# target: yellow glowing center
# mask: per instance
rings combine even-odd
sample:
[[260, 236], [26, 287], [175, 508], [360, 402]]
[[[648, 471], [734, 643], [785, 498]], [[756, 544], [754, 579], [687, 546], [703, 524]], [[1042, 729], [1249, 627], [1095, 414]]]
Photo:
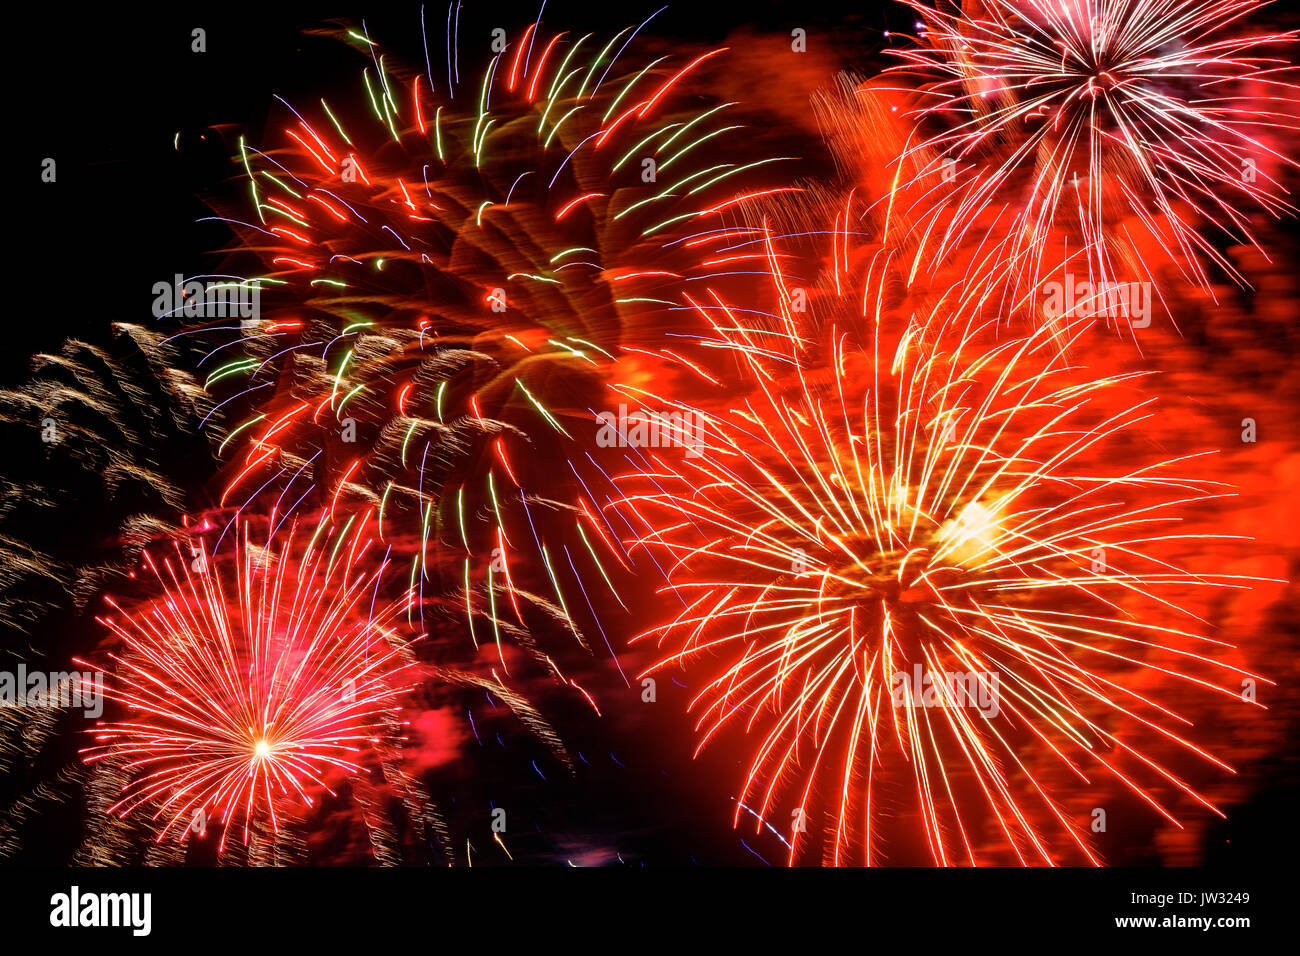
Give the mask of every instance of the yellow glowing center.
[[948, 552], [960, 563], [984, 557], [1000, 538], [1000, 506], [997, 502], [990, 506], [986, 506], [977, 501], [970, 501], [956, 517], [944, 523], [939, 530], [939, 537], [945, 544]]
[[265, 740], [259, 740], [255, 745], [255, 756], [258, 758], [264, 758], [269, 756], [271, 748]]

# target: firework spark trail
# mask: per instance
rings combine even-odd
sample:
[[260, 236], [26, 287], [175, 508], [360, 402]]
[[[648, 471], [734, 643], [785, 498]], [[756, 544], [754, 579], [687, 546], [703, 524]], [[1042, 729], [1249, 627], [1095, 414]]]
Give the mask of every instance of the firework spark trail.
[[330, 792], [326, 779], [333, 773], [358, 774], [381, 719], [395, 710], [407, 688], [402, 640], [389, 628], [408, 600], [375, 602], [387, 562], [376, 560], [369, 515], [335, 533], [319, 524], [299, 554], [295, 528], [280, 541], [255, 546], [246, 523], [238, 525], [233, 566], [224, 570], [201, 548], [189, 555], [179, 547], [159, 565], [146, 551], [145, 560], [162, 595], [141, 609], [127, 611], [109, 599], [117, 614], [100, 619], [124, 645], [117, 678], [105, 680], [104, 695], [128, 709], [130, 717], [94, 728], [96, 744], [83, 752], [88, 763], [125, 756], [132, 780], [120, 801], [106, 811], [123, 817], [136, 811], [152, 812], [153, 819], [165, 818], [156, 839], [184, 838], [197, 811], [225, 825], [220, 847], [241, 824], [245, 843], [254, 821], [280, 828], [274, 805], [284, 796], [312, 805], [314, 787]]
[[[598, 556], [611, 533], [594, 517], [608, 501], [574, 495], [565, 462], [594, 428], [592, 410], [610, 404], [604, 384], [614, 368], [650, 370], [664, 328], [680, 323], [680, 286], [743, 269], [743, 261], [714, 262], [703, 252], [746, 233], [725, 220], [738, 203], [777, 191], [749, 186], [781, 157], [714, 161], [739, 136], [735, 103], [714, 103], [687, 113], [678, 101], [695, 77], [721, 63], [725, 49], [635, 63], [627, 49], [639, 28], [626, 28], [604, 42], [589, 34], [544, 36], [534, 25], [493, 58], [479, 81], [456, 97], [436, 90], [429, 72], [399, 78], [386, 54], [364, 31], [346, 35], [368, 55], [363, 81], [373, 116], [366, 123], [325, 103], [293, 113], [283, 150], [240, 149], [259, 222], [238, 226], [272, 272], [245, 282], [259, 288], [276, 315], [244, 332], [240, 358], [217, 354], [206, 383], [239, 380], [253, 404], [224, 447], [237, 453], [222, 503], [238, 506], [270, 488], [290, 503], [312, 487], [331, 507], [378, 507], [380, 535], [415, 528], [420, 542], [409, 567], [422, 609], [431, 551], [439, 544], [464, 551], [453, 576], [476, 642], [512, 614], [521, 625], [522, 576], [532, 574], [581, 644], [570, 610], [583, 598], [562, 588], [554, 557], [567, 547], [598, 588], [612, 588], [610, 558]], [[259, 391], [274, 382], [273, 399]]]
[[[1094, 770], [1118, 782], [1175, 825], [1171, 800], [1191, 800], [1219, 812], [1154, 754], [1157, 744], [1230, 770], [1186, 736], [1187, 720], [1144, 692], [1140, 674], [1241, 699], [1231, 682], [1250, 675], [1217, 659], [1226, 650], [1178, 600], [1191, 587], [1247, 588], [1251, 578], [1197, 573], [1180, 566], [1177, 550], [1222, 537], [1179, 531], [1185, 509], [1231, 496], [1222, 484], [1176, 474], [1195, 455], [1135, 464], [1120, 449], [1151, 411], [1150, 400], [1125, 401], [1137, 375], [1089, 376], [1070, 366], [1047, 330], [988, 344], [996, 319], [959, 318], [951, 300], [902, 320], [886, 303], [887, 254], [874, 257], [857, 300], [836, 256], [841, 321], [827, 327], [829, 362], [815, 361], [814, 330], [802, 327], [772, 247], [768, 264], [781, 308], [768, 327], [742, 320], [714, 293], [698, 306], [715, 331], [705, 345], [734, 353], [755, 391], [723, 414], [704, 411], [706, 442], [700, 457], [681, 461], [657, 454], [651, 467], [624, 477], [624, 507], [646, 530], [631, 544], [662, 554], [686, 610], [645, 634], [670, 651], [646, 672], [673, 666], [713, 668], [691, 706], [700, 708], [701, 748], [734, 724], [757, 739], [738, 801], [766, 821], [790, 787], [798, 815], [820, 798], [828, 801], [828, 862], [843, 863], [856, 848], [866, 863], [879, 862], [894, 830], [881, 822], [884, 781], [909, 779], [931, 857], [938, 863], [978, 862], [975, 822], [990, 813], [1000, 845], [1018, 861], [1054, 863], [1067, 852], [1098, 863], [1064, 801], [1041, 778], [1045, 763], [1088, 783]], [[1059, 827], [1070, 838], [1063, 852], [1044, 831]], [[794, 862], [806, 828], [794, 827], [789, 859]], [[1077, 319], [1065, 328], [1070, 339], [1085, 334], [1088, 324]], [[947, 673], [971, 678], [959, 686], [938, 678]], [[972, 706], [992, 697], [992, 714]]]
[[[112, 346], [102, 347], [68, 339], [58, 353], [33, 356], [30, 378], [15, 390], [0, 390], [0, 436], [11, 451], [4, 474], [0, 508], [0, 620], [16, 633], [38, 627], [53, 608], [83, 605], [108, 576], [124, 576], [144, 542], [175, 527], [183, 510], [184, 492], [165, 466], [167, 452], [202, 456], [211, 437], [201, 422], [209, 404], [207, 396], [188, 373], [179, 369], [180, 357], [151, 330], [118, 323]], [[74, 531], [63, 543], [50, 527], [56, 513]]]
[[922, 31], [922, 44], [893, 51], [906, 62], [892, 69], [918, 78], [917, 130], [899, 152], [896, 187], [884, 201], [896, 237], [912, 240], [911, 275], [958, 256], [975, 282], [989, 265], [1013, 264], [1014, 280], [1006, 291], [1012, 308], [1021, 309], [1050, 273], [1063, 270], [1099, 283], [1155, 281], [1167, 261], [1198, 285], [1211, 286], [1210, 264], [1244, 286], [1247, 281], [1219, 248], [1220, 238], [1256, 245], [1250, 221], [1252, 208], [1278, 215], [1294, 211], [1269, 166], [1296, 166], [1294, 159], [1268, 144], [1272, 136], [1294, 135], [1294, 121], [1284, 107], [1298, 95], [1292, 67], [1274, 53], [1292, 45], [1296, 32], [1251, 32], [1238, 23], [1268, 4], [1255, 0], [970, 0], [951, 12], [910, 0]]

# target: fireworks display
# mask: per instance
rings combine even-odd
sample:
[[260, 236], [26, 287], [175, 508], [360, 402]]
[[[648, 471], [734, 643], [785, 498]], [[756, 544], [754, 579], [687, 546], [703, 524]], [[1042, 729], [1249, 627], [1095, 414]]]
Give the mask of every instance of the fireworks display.
[[277, 551], [253, 543], [244, 528], [230, 576], [222, 575], [201, 547], [187, 553], [179, 548], [159, 566], [149, 554], [145, 559], [164, 596], [147, 608], [103, 619], [123, 644], [119, 674], [104, 692], [129, 710], [129, 717], [97, 728], [89, 760], [123, 755], [136, 779], [127, 795], [107, 812], [125, 815], [151, 804], [166, 818], [157, 838], [184, 836], [193, 821], [211, 819], [225, 827], [224, 838], [241, 827], [246, 839], [251, 819], [265, 814], [275, 827], [275, 804], [285, 794], [312, 804], [311, 788], [328, 789], [326, 780], [332, 771], [358, 772], [358, 757], [373, 739], [379, 716], [397, 705], [403, 689], [402, 645], [388, 629], [403, 607], [389, 603], [372, 607], [385, 564], [363, 572], [375, 544], [364, 521], [334, 542], [319, 527], [299, 558], [292, 530]]
[[1257, 852], [1294, 780], [1295, 510], [1288, 491], [1299, 472], [1293, 146], [1300, 112], [1289, 14], [1260, 0], [892, 0], [881, 9], [642, 10], [504, 9], [455, 1], [328, 20], [273, 10], [184, 27], [186, 43], [141, 72], [79, 84], [79, 122], [44, 149], [40, 267], [95, 296], [68, 321], [19, 324], [0, 401], [0, 623], [0, 861], [49, 865], [573, 865], [1076, 866], [1203, 863]]
[[922, 79], [911, 113], [920, 125], [897, 161], [898, 194], [889, 204], [914, 237], [913, 277], [929, 263], [956, 257], [967, 263], [972, 281], [992, 265], [1012, 270], [1007, 300], [1019, 307], [1054, 273], [1077, 274], [1097, 283], [1160, 280], [1170, 264], [1193, 282], [1210, 283], [1209, 268], [1246, 281], [1222, 250], [1222, 236], [1251, 243], [1254, 209], [1279, 214], [1293, 210], [1278, 176], [1295, 160], [1271, 144], [1275, 135], [1295, 135], [1294, 118], [1287, 109], [1298, 91], [1286, 57], [1296, 33], [1253, 30], [1242, 21], [1265, 4], [1235, 0], [964, 0], [959, 9], [915, 4], [921, 43], [898, 49], [905, 73]]
[[[203, 431], [209, 405], [206, 394], [154, 331], [133, 325], [114, 328], [114, 345], [107, 349], [73, 339], [59, 353], [34, 356], [31, 373], [19, 388], [0, 392], [0, 420], [7, 446], [18, 452], [4, 476], [4, 504], [0, 509], [0, 574], [4, 584], [0, 621], [16, 631], [27, 631], [62, 607], [84, 604], [110, 575], [123, 578], [147, 540], [179, 524], [186, 496], [160, 454], [204, 454], [204, 442], [193, 437]], [[65, 544], [48, 531], [55, 514], [67, 518], [75, 507], [78, 536]]]
[[[665, 552], [669, 586], [687, 606], [654, 632], [672, 652], [654, 668], [710, 660], [718, 666], [696, 697], [705, 742], [728, 724], [742, 724], [758, 737], [739, 801], [769, 817], [782, 782], [797, 787], [801, 812], [822, 783], [835, 829], [828, 862], [840, 863], [853, 847], [870, 863], [887, 838], [872, 811], [893, 764], [908, 766], [934, 862], [977, 862], [965, 800], [989, 808], [1015, 860], [1054, 860], [1039, 820], [1056, 818], [1089, 861], [1097, 861], [1021, 751], [1027, 738], [1045, 747], [1081, 777], [1097, 769], [1117, 776], [1166, 817], [1170, 812], [1136, 778], [1146, 775], [1202, 800], [1177, 776], [1130, 743], [1152, 733], [1223, 766], [1170, 725], [1179, 718], [1124, 678], [1125, 667], [1146, 667], [1235, 696], [1234, 682], [1250, 675], [1216, 658], [1216, 641], [1194, 631], [1196, 614], [1181, 612], [1181, 626], [1162, 623], [1180, 592], [1196, 586], [1248, 586], [1228, 576], [1194, 572], [1169, 556], [1170, 547], [1201, 537], [1179, 531], [1180, 508], [1226, 496], [1214, 483], [1187, 477], [1190, 462], [1114, 456], [1103, 472], [1096, 463], [1151, 413], [1152, 400], [1115, 404], [1132, 376], [1082, 377], [1043, 332], [986, 345], [988, 326], [945, 316], [949, 301], [904, 323], [886, 313], [883, 277], [868, 273], [865, 296], [846, 289], [840, 323], [828, 329], [827, 367], [807, 366], [805, 340], [783, 295], [779, 329], [746, 328], [720, 299], [700, 309], [716, 323], [715, 346], [739, 352], [757, 393], [724, 414], [704, 412], [704, 451], [679, 465], [659, 457], [626, 500], [648, 529], [636, 543]], [[1204, 664], [1218, 665], [1217, 686], [1198, 674]], [[1115, 717], [1140, 725], [1139, 732], [1114, 728]], [[774, 287], [787, 289], [772, 253]]]
[[[604, 553], [615, 534], [598, 523], [603, 467], [591, 461], [597, 411], [611, 404], [606, 382], [613, 372], [648, 375], [664, 334], [682, 325], [680, 286], [727, 271], [731, 257], [708, 254], [734, 236], [723, 215], [738, 203], [779, 188], [741, 190], [779, 160], [753, 157], [737, 141], [744, 126], [735, 103], [688, 94], [700, 74], [726, 61], [723, 47], [690, 56], [637, 57], [635, 24], [606, 37], [544, 32], [535, 22], [490, 59], [480, 78], [458, 84], [454, 57], [450, 76], [397, 67], [380, 44], [355, 29], [341, 35], [365, 54], [355, 110], [322, 100], [303, 110], [282, 102], [291, 124], [277, 134], [288, 148], [262, 152], [241, 142], [241, 156], [258, 222], [236, 225], [269, 272], [240, 282], [262, 298], [261, 322], [246, 323], [235, 354], [227, 344], [214, 348], [206, 383], [216, 390], [235, 380], [245, 387], [223, 401], [249, 410], [222, 446], [236, 455], [221, 501], [242, 505], [273, 494], [284, 508], [314, 493], [321, 507], [377, 506], [384, 534], [417, 541], [406, 558], [422, 609], [431, 591], [456, 593], [475, 642], [481, 629], [499, 643], [503, 625], [525, 626], [523, 604], [539, 609], [583, 643], [574, 613], [591, 602], [586, 587], [607, 595], [617, 558]], [[440, 546], [461, 553], [459, 562], [429, 554]]]

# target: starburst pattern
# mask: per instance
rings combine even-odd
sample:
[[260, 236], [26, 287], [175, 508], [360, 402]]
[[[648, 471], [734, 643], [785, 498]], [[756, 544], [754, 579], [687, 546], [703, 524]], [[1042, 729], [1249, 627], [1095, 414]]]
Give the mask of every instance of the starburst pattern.
[[184, 838], [197, 814], [204, 830], [208, 818], [225, 825], [221, 843], [240, 829], [246, 841], [254, 820], [279, 828], [275, 810], [284, 795], [311, 805], [313, 787], [328, 791], [331, 774], [355, 774], [383, 716], [394, 710], [405, 690], [403, 643], [389, 628], [406, 603], [375, 600], [386, 563], [372, 560], [375, 543], [364, 520], [334, 536], [319, 525], [300, 555], [292, 531], [277, 548], [255, 546], [245, 526], [240, 529], [233, 569], [224, 573], [202, 548], [188, 555], [180, 547], [160, 564], [146, 553], [146, 562], [163, 594], [144, 608], [128, 612], [109, 600], [117, 614], [102, 619], [123, 645], [117, 680], [105, 682], [104, 695], [128, 709], [130, 716], [95, 728], [96, 745], [85, 752], [88, 762], [124, 756], [132, 779], [124, 797], [106, 812], [124, 816], [148, 806], [164, 821], [156, 839]]
[[[1185, 568], [1185, 551], [1218, 536], [1180, 530], [1186, 510], [1230, 495], [1228, 488], [1181, 473], [1190, 459], [1135, 460], [1129, 436], [1151, 412], [1152, 399], [1125, 400], [1138, 375], [1091, 375], [1071, 366], [1047, 331], [990, 342], [994, 320], [965, 319], [952, 299], [902, 317], [887, 307], [885, 255], [873, 259], [855, 315], [846, 275], [840, 322], [826, 327], [825, 363], [817, 362], [813, 330], [801, 325], [770, 245], [770, 268], [781, 306], [770, 327], [741, 319], [717, 296], [699, 306], [716, 328], [707, 345], [732, 351], [755, 388], [752, 396], [722, 414], [700, 409], [707, 441], [697, 460], [656, 456], [653, 467], [627, 476], [625, 506], [646, 528], [635, 544], [665, 555], [669, 592], [682, 596], [682, 612], [647, 633], [670, 651], [651, 670], [680, 665], [705, 677], [692, 705], [700, 708], [701, 748], [734, 725], [757, 737], [738, 802], [765, 820], [775, 812], [782, 786], [795, 789], [792, 862], [813, 805], [825, 800], [827, 862], [878, 861], [899, 827], [882, 825], [880, 803], [909, 780], [931, 857], [938, 863], [979, 862], [977, 821], [989, 818], [1014, 861], [1051, 863], [1070, 853], [1098, 862], [1064, 803], [1042, 780], [1050, 763], [1082, 782], [1098, 771], [1122, 784], [1172, 822], [1175, 797], [1211, 807], [1158, 752], [1162, 747], [1227, 767], [1188, 736], [1181, 718], [1148, 689], [1143, 673], [1232, 696], [1243, 672], [1221, 660], [1223, 649], [1177, 601], [1191, 588], [1248, 588], [1249, 581]], [[1086, 322], [1067, 326], [1071, 341], [1086, 334]], [[1067, 834], [1065, 847], [1044, 833], [1052, 826]]]
[[1222, 252], [1222, 240], [1254, 243], [1250, 218], [1256, 208], [1279, 214], [1293, 210], [1272, 171], [1295, 162], [1274, 140], [1295, 134], [1285, 104], [1297, 95], [1291, 69], [1281, 55], [1295, 40], [1294, 32], [1252, 31], [1240, 22], [1266, 5], [1255, 0], [965, 0], [957, 10], [910, 2], [922, 31], [920, 44], [898, 48], [902, 73], [918, 79], [917, 133], [900, 155], [890, 214], [913, 238], [912, 274], [955, 257], [965, 263], [972, 281], [990, 269], [1011, 268], [1003, 301], [1019, 309], [1055, 271], [1078, 274], [1096, 283], [1157, 280], [1168, 261], [1202, 286], [1211, 283], [1207, 263], [1245, 284], [1245, 278]]

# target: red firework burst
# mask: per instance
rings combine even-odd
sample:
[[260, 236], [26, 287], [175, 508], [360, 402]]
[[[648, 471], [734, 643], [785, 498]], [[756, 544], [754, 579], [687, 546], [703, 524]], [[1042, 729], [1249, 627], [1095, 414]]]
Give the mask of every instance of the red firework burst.
[[403, 644], [388, 628], [407, 603], [376, 600], [386, 562], [374, 560], [374, 545], [364, 520], [335, 534], [318, 525], [304, 546], [291, 530], [279, 544], [255, 545], [245, 524], [236, 525], [235, 555], [224, 571], [202, 546], [188, 554], [179, 547], [159, 565], [148, 553], [144, 558], [161, 595], [140, 609], [128, 611], [109, 600], [118, 614], [100, 619], [124, 645], [116, 680], [105, 680], [104, 695], [125, 707], [131, 716], [94, 728], [97, 745], [83, 752], [87, 762], [121, 757], [135, 777], [109, 812], [123, 816], [147, 807], [155, 820], [165, 819], [156, 839], [172, 834], [183, 840], [194, 818], [225, 824], [220, 847], [241, 822], [245, 842], [252, 821], [266, 818], [277, 831], [276, 802], [285, 796], [313, 804], [312, 788], [329, 789], [325, 779], [334, 772], [354, 773], [382, 715], [392, 711], [405, 691]]
[[1092, 283], [1157, 279], [1163, 263], [1172, 261], [1188, 278], [1208, 286], [1207, 261], [1246, 285], [1211, 233], [1253, 244], [1250, 211], [1293, 212], [1274, 173], [1295, 161], [1269, 144], [1271, 134], [1293, 135], [1295, 120], [1285, 106], [1296, 99], [1291, 67], [1274, 53], [1293, 44], [1295, 32], [1251, 32], [1238, 22], [1268, 4], [1254, 0], [968, 0], [951, 12], [908, 0], [919, 16], [922, 44], [896, 51], [907, 63], [895, 69], [918, 76], [921, 101], [913, 111], [920, 128], [901, 153], [896, 192], [889, 200], [892, 227], [909, 233], [914, 248], [913, 275], [955, 256], [978, 276], [989, 267], [1010, 268], [1013, 278], [1007, 292], [1017, 308], [1058, 270], [1086, 277]]
[[[1232, 496], [1222, 484], [1179, 474], [1189, 457], [1150, 458], [1139, 432], [1153, 400], [1127, 400], [1138, 374], [1097, 376], [1074, 369], [1047, 330], [999, 342], [988, 335], [993, 320], [957, 319], [950, 302], [905, 317], [888, 309], [882, 255], [871, 263], [862, 299], [836, 298], [840, 318], [826, 327], [827, 359], [815, 358], [818, 330], [798, 323], [793, 298], [768, 246], [781, 311], [766, 328], [714, 297], [698, 308], [715, 326], [709, 346], [735, 355], [755, 391], [723, 413], [663, 400], [702, 422], [694, 458], [656, 456], [651, 467], [627, 477], [625, 506], [646, 528], [635, 544], [667, 556], [668, 590], [684, 599], [680, 614], [649, 633], [671, 652], [652, 667], [712, 668], [692, 705], [700, 707], [701, 747], [735, 725], [759, 738], [737, 804], [763, 821], [774, 815], [782, 788], [797, 790], [789, 852], [792, 863], [815, 806], [823, 808], [828, 862], [843, 863], [851, 851], [874, 863], [905, 826], [884, 827], [882, 807], [912, 789], [929, 853], [936, 862], [979, 862], [981, 839], [1012, 860], [1054, 862], [1069, 853], [1097, 863], [1082, 824], [1048, 779], [1065, 773], [1075, 793], [1095, 770], [1126, 788], [1175, 825], [1175, 800], [1188, 799], [1219, 813], [1185, 778], [1184, 755], [1228, 768], [1187, 736], [1187, 720], [1149, 687], [1196, 686], [1242, 700], [1237, 682], [1249, 677], [1186, 605], [1191, 588], [1247, 588], [1246, 578], [1199, 573], [1184, 566], [1192, 551], [1219, 537], [1178, 530], [1189, 508]], [[1062, 330], [1069, 345], [1087, 332], [1077, 319]], [[1069, 839], [1060, 847], [1043, 831], [1058, 827]]]

